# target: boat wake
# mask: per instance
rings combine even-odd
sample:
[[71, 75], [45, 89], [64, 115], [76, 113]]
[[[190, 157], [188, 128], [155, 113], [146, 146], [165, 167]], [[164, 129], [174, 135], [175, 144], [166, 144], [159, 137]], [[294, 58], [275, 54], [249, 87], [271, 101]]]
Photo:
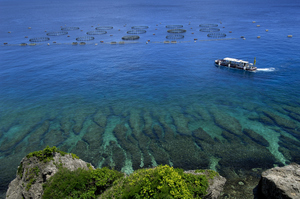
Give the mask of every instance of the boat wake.
[[257, 71], [272, 72], [275, 71], [275, 68], [271, 67], [269, 68], [257, 68]]

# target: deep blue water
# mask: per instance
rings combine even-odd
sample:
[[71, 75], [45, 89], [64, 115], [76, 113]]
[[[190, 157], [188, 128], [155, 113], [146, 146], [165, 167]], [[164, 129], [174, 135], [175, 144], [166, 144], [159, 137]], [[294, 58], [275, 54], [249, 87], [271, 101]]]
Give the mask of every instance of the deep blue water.
[[[19, 162], [29, 152], [42, 149], [46, 146], [56, 146], [65, 151], [72, 152], [97, 167], [108, 166], [129, 173], [141, 167], [150, 167], [160, 164], [168, 164], [186, 169], [211, 168], [226, 176], [229, 170], [260, 168], [268, 168], [293, 162], [300, 163], [300, 94], [299, 90], [300, 56], [300, 39], [299, 35], [300, 7], [298, 3], [293, 1], [173, 1], [55, 1], [37, 1], [0, 0], [0, 168], [1, 172], [0, 177], [2, 194], [14, 176]], [[214, 67], [214, 59], [230, 57], [252, 61], [256, 56], [258, 72], [250, 72]], [[186, 31], [183, 38], [175, 43], [163, 44], [168, 34], [166, 25], [182, 25]], [[80, 37], [100, 26], [114, 26], [104, 35], [95, 35], [95, 41], [86, 41], [86, 45], [71, 45]], [[118, 44], [133, 26], [149, 26], [139, 40]], [[227, 37], [220, 39], [207, 38], [207, 32], [200, 32], [199, 24], [217, 24], [221, 33], [225, 33]], [[68, 35], [56, 36], [47, 36], [46, 33], [61, 31], [61, 27], [79, 27], [79, 30], [68, 31]], [[35, 46], [20, 46], [21, 42], [30, 44], [29, 39], [38, 37], [50, 37], [49, 41], [37, 42]], [[115, 40], [117, 44], [109, 44]]]

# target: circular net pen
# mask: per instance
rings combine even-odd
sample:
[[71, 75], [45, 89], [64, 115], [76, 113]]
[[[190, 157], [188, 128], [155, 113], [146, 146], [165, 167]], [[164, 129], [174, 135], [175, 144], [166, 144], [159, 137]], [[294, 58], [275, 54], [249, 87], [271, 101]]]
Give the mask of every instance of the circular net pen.
[[211, 33], [207, 34], [208, 37], [215, 38], [222, 38], [226, 37], [226, 34], [224, 33]]
[[131, 29], [148, 29], [150, 27], [146, 26], [132, 26]]
[[203, 27], [217, 27], [219, 25], [217, 24], [201, 24], [198, 26]]
[[80, 30], [79, 29], [79, 27], [64, 27], [62, 28], [61, 29], [61, 30], [66, 31]]
[[171, 29], [166, 32], [170, 33], [184, 33], [187, 31], [184, 29]]
[[87, 36], [83, 37], [77, 37], [76, 40], [79, 41], [90, 41], [95, 39], [95, 38], [90, 36]]
[[99, 30], [109, 30], [114, 28], [111, 26], [99, 26], [101, 27], [97, 27], [94, 29]]
[[167, 35], [166, 38], [167, 39], [173, 40], [182, 39], [184, 38], [184, 35], [181, 35], [173, 34], [171, 35]]
[[218, 28], [203, 28], [199, 30], [202, 32], [218, 32], [221, 30]]
[[101, 30], [97, 30], [95, 31], [90, 31], [85, 34], [90, 35], [100, 35], [105, 34], [108, 32], [106, 31]]
[[184, 26], [182, 25], [167, 25], [166, 28], [172, 29], [176, 29], [181, 28]]
[[32, 38], [28, 40], [31, 42], [42, 42], [50, 40], [50, 38], [48, 37], [38, 37], [36, 38]]
[[140, 29], [135, 29], [133, 30], [127, 31], [127, 34], [142, 34], [146, 33], [146, 30]]
[[140, 38], [139, 36], [135, 35], [133, 36], [124, 36], [123, 35], [122, 40], [136, 40]]
[[65, 31], [60, 31], [58, 32], [50, 32], [46, 34], [49, 36], [55, 36], [66, 35], [69, 33]]

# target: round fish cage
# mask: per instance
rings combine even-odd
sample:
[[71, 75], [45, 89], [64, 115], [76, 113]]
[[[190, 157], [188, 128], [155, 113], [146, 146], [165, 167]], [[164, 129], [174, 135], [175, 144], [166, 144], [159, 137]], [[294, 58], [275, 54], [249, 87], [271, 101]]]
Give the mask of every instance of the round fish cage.
[[50, 40], [50, 38], [48, 37], [38, 37], [36, 38], [32, 38], [28, 40], [31, 42], [42, 42]]
[[79, 29], [79, 27], [64, 27], [62, 28], [61, 29], [61, 30], [66, 31], [80, 30]]
[[203, 28], [199, 30], [202, 32], [218, 32], [221, 30], [218, 28]]
[[209, 27], [207, 28], [212, 27], [217, 27], [219, 25], [217, 24], [200, 24], [199, 27]]
[[93, 37], [89, 36], [86, 36], [82, 37], [77, 37], [76, 40], [79, 41], [90, 41], [96, 39]]
[[208, 37], [215, 38], [222, 38], [226, 37], [226, 34], [224, 33], [211, 33], [207, 34]]
[[150, 27], [146, 26], [132, 26], [131, 29], [148, 29]]
[[114, 28], [111, 26], [99, 26], [101, 27], [97, 27], [94, 29], [99, 30], [109, 30]]
[[181, 28], [184, 26], [182, 25], [167, 25], [166, 28], [172, 29], [176, 29]]
[[65, 31], [60, 31], [58, 32], [50, 32], [46, 34], [49, 36], [55, 36], [66, 35], [69, 33]]
[[101, 30], [98, 30], [94, 31], [90, 31], [85, 34], [92, 35], [100, 35], [105, 34], [108, 32], [106, 31]]
[[184, 37], [184, 35], [183, 35], [171, 34], [173, 35], [168, 35], [167, 34], [166, 39], [174, 40], [179, 39], [183, 39]]
[[135, 29], [133, 30], [127, 31], [127, 34], [142, 34], [146, 33], [146, 30], [140, 29]]
[[166, 32], [171, 33], [183, 33], [187, 31], [184, 29], [171, 29]]
[[136, 40], [140, 38], [138, 35], [134, 35], [132, 36], [124, 36], [123, 35], [122, 40]]

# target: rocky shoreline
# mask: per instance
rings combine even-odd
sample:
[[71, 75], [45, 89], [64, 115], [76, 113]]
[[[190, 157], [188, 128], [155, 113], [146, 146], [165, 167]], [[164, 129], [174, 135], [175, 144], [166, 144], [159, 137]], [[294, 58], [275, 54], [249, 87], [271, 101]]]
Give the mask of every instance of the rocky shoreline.
[[[203, 170], [203, 173], [197, 173], [195, 169], [183, 172], [195, 175], [206, 175], [209, 180], [209, 186], [207, 190], [207, 195], [203, 198], [220, 198], [224, 199], [235, 198], [253, 198], [258, 199], [265, 198], [269, 199], [284, 198], [293, 199], [300, 198], [300, 165], [293, 163], [283, 167], [277, 167], [264, 171], [258, 168], [246, 172], [241, 170], [232, 178], [226, 179], [218, 174], [211, 177], [210, 170]], [[16, 177], [9, 185], [6, 195], [6, 199], [42, 198], [43, 190], [43, 185], [53, 176], [56, 174], [61, 166], [71, 171], [76, 170], [80, 168], [86, 170], [94, 170], [95, 168], [90, 164], [80, 159], [75, 155], [62, 152], [49, 152], [51, 158], [45, 158], [36, 152], [30, 154], [23, 158], [17, 171]]]

